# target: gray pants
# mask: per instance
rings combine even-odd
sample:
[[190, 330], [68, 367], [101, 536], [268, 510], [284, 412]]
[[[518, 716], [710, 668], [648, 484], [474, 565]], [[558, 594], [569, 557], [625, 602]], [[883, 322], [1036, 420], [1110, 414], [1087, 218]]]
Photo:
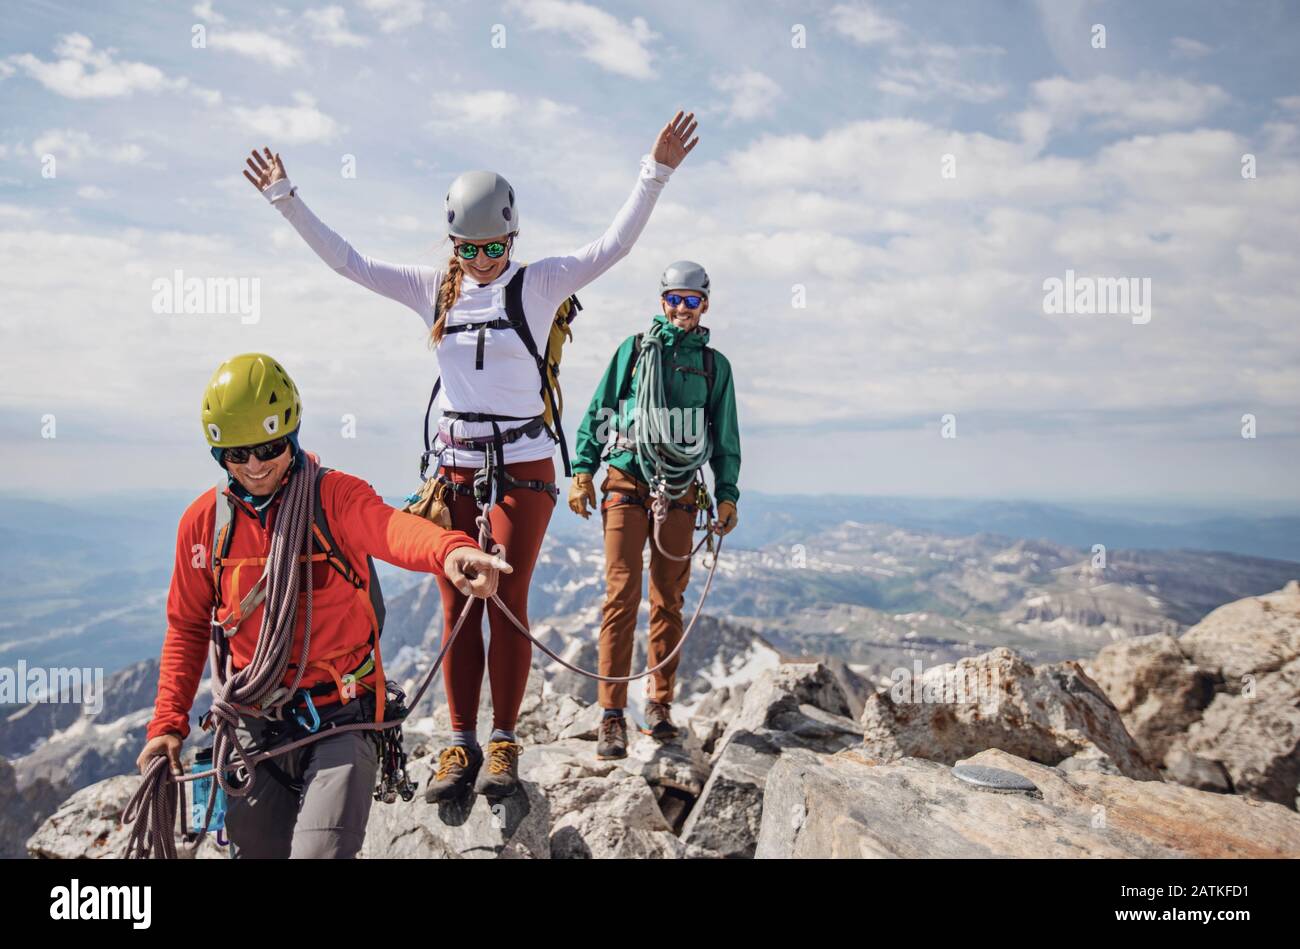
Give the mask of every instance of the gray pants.
[[[301, 784], [300, 794], [273, 775], [265, 762], [257, 766], [254, 785], [246, 797], [228, 797], [225, 825], [234, 858], [355, 858], [363, 843], [379, 762], [372, 731], [353, 731], [321, 739], [304, 747], [270, 759], [292, 784]], [[321, 725], [373, 720], [374, 702], [368, 695], [345, 706], [332, 705], [320, 710]], [[246, 717], [237, 731], [244, 747], [262, 746], [268, 734], [268, 722]], [[304, 735], [299, 730], [272, 744], [282, 743]]]

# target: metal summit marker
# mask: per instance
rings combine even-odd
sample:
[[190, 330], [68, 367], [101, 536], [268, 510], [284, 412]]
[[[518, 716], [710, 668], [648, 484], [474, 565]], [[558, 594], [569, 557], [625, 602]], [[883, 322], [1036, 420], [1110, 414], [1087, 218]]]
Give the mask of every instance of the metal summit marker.
[[1002, 769], [984, 766], [968, 765], [959, 765], [952, 768], [952, 774], [960, 780], [980, 790], [1003, 794], [1022, 793], [1033, 795], [1042, 795], [1036, 785], [1031, 781], [1019, 774]]

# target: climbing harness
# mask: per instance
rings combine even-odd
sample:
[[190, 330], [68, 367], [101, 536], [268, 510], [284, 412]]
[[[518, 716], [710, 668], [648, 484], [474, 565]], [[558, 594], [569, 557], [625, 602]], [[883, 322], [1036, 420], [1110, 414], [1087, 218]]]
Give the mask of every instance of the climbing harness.
[[[538, 369], [543, 410], [537, 417], [524, 417], [476, 413], [444, 412], [444, 416], [454, 420], [493, 423], [492, 443], [500, 454], [505, 445], [522, 437], [535, 435], [544, 429], [560, 446], [565, 476], [572, 475], [566, 437], [562, 429], [563, 396], [558, 379], [564, 344], [572, 339], [571, 323], [583, 307], [574, 294], [560, 304], [553, 319], [544, 347], [539, 349], [524, 311], [522, 299], [525, 265], [521, 265], [504, 288], [505, 318], [444, 326], [443, 333], [448, 334], [476, 332], [475, 370], [483, 370], [487, 330], [512, 330], [518, 335]], [[424, 482], [432, 457], [442, 452], [430, 437], [429, 426], [433, 408], [441, 388], [441, 376], [432, 388], [424, 419], [424, 451], [419, 475]], [[524, 421], [529, 425], [502, 434], [497, 423]], [[451, 447], [468, 448], [464, 443], [457, 445], [452, 439], [441, 439]], [[435, 323], [440, 315], [441, 302], [435, 304]], [[481, 443], [470, 450], [482, 450]]]

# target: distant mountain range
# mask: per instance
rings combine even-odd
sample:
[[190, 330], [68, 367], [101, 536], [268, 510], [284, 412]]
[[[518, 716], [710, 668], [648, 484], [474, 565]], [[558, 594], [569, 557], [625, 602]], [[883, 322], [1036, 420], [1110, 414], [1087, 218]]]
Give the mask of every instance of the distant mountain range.
[[[175, 526], [192, 493], [52, 502], [0, 496], [0, 665], [11, 665], [22, 657], [31, 665], [100, 665], [108, 674], [142, 658], [157, 655], [164, 626], [163, 607], [174, 551]], [[747, 491], [741, 505], [741, 525], [727, 540], [727, 550], [752, 563], [761, 549], [769, 559], [782, 547], [788, 557], [798, 544], [811, 551], [845, 523], [888, 525], [920, 535], [963, 537], [987, 534], [1089, 550], [1098, 543], [1110, 550], [1213, 551], [1274, 560], [1300, 561], [1300, 516], [1262, 517], [1151, 505], [1146, 518], [1132, 516], [1133, 508], [1075, 507], [1028, 502], [901, 499], [835, 496], [777, 496]], [[561, 503], [553, 518], [548, 538], [588, 555], [599, 550], [599, 520], [580, 521]], [[927, 602], [922, 591], [902, 603], [895, 598], [862, 592], [833, 595], [841, 605], [924, 610]], [[419, 583], [421, 578], [380, 564], [390, 597]], [[811, 604], [820, 595], [812, 588], [844, 586], [844, 577], [808, 582], [798, 599]], [[600, 584], [599, 570], [588, 566], [581, 583]], [[1177, 622], [1194, 622], [1204, 611], [1200, 602]], [[1213, 606], [1246, 592], [1226, 589]], [[1261, 576], [1258, 591], [1278, 588]], [[726, 598], [726, 583], [719, 585], [719, 597]]]

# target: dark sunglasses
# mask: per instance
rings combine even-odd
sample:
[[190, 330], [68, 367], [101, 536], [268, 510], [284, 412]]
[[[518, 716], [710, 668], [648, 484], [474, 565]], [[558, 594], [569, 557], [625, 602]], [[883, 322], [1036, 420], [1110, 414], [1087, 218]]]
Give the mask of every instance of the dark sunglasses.
[[228, 463], [239, 464], [244, 464], [248, 462], [251, 454], [261, 461], [265, 462], [270, 461], [280, 456], [288, 448], [289, 440], [287, 436], [272, 441], [254, 446], [244, 446], [224, 449], [223, 460]]
[[495, 241], [480, 245], [469, 243], [463, 243], [456, 246], [455, 250], [459, 257], [466, 260], [472, 260], [476, 258], [481, 247], [488, 258], [498, 259], [506, 253], [507, 243]]
[[697, 295], [681, 295], [671, 293], [664, 295], [663, 299], [672, 307], [677, 307], [684, 300], [688, 308], [693, 309], [699, 308], [704, 297]]

